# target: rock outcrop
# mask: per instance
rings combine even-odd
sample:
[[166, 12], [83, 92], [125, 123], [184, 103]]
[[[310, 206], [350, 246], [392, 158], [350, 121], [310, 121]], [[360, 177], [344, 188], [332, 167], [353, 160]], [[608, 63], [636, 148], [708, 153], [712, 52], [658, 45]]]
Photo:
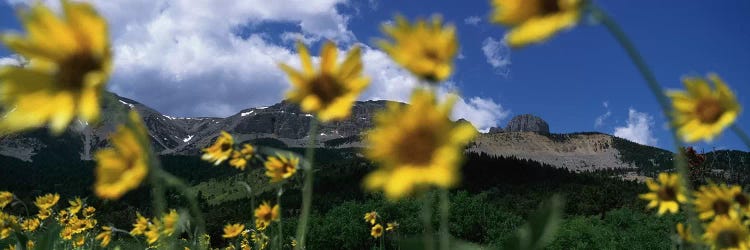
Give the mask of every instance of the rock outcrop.
[[549, 134], [550, 132], [548, 123], [541, 118], [530, 114], [524, 114], [513, 117], [508, 123], [504, 131], [507, 132], [534, 132], [542, 134]]

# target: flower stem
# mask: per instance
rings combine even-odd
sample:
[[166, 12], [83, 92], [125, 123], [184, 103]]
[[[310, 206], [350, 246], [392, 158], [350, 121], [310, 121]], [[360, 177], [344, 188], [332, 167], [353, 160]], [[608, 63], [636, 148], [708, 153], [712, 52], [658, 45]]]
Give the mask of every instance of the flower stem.
[[421, 213], [421, 217], [423, 224], [423, 237], [424, 245], [426, 250], [433, 250], [434, 248], [431, 217], [432, 199], [432, 193], [428, 191], [423, 194], [423, 203]]
[[738, 136], [749, 149], [750, 147], [750, 138], [747, 133], [746, 133], [735, 123], [736, 124], [732, 125], [732, 129]]
[[281, 197], [283, 193], [283, 188], [280, 184], [277, 194], [277, 198], [276, 203], [279, 208], [278, 228], [277, 245], [277, 249], [281, 250], [283, 246], [282, 247], [283, 241], [283, 223], [282, 225], [283, 219], [283, 208], [281, 204]]
[[[613, 36], [618, 43], [623, 48], [646, 82], [648, 87], [657, 100], [665, 117], [671, 117], [670, 113], [671, 109], [670, 103], [661, 86], [641, 55], [619, 25], [608, 15], [601, 9], [596, 6], [592, 2], [589, 6], [593, 17], [601, 22]], [[681, 150], [684, 146], [675, 129], [672, 126], [670, 133], [677, 151], [674, 160], [675, 167], [679, 174], [682, 186], [686, 193], [687, 201], [683, 204], [693, 204], [691, 184], [689, 178], [689, 171], [687, 165], [687, 161]], [[690, 233], [694, 238], [698, 238], [700, 226], [695, 211], [691, 205], [684, 206], [688, 216], [688, 222], [691, 228]]]
[[297, 229], [297, 236], [298, 243], [295, 249], [304, 249], [306, 245], [306, 235], [308, 230], [307, 225], [308, 224], [311, 207], [313, 191], [313, 168], [318, 122], [316, 118], [312, 118], [310, 122], [310, 129], [308, 134], [309, 138], [309, 142], [306, 150], [305, 161], [303, 164], [305, 177], [302, 193], [303, 197], [301, 213]]
[[169, 186], [173, 187], [181, 193], [185, 197], [189, 204], [189, 209], [192, 216], [195, 221], [196, 227], [196, 238], [206, 232], [205, 229], [205, 222], [201, 211], [197, 201], [196, 195], [182, 180], [163, 170], [158, 166], [156, 170], [160, 179]]
[[449, 193], [446, 188], [441, 188], [440, 191], [440, 250], [450, 250], [450, 239], [449, 226], [450, 206]]

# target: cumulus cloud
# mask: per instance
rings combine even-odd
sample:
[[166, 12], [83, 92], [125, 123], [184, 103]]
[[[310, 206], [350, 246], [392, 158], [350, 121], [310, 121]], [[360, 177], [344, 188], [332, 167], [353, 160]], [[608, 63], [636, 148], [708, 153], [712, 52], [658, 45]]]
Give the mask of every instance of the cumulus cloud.
[[493, 67], [495, 73], [507, 77], [510, 71], [511, 60], [510, 59], [510, 50], [505, 41], [503, 40], [497, 40], [491, 37], [488, 37], [483, 41], [482, 46], [482, 50], [486, 58], [487, 63]]
[[624, 127], [615, 127], [614, 131], [614, 135], [640, 144], [655, 146], [657, 145], [657, 139], [654, 137], [652, 129], [654, 125], [654, 120], [652, 116], [646, 113], [639, 112], [632, 108], [629, 108], [629, 118]]
[[595, 119], [594, 127], [597, 128], [598, 128], [604, 125], [605, 121], [611, 116], [611, 112], [608, 107], [609, 107], [609, 104], [606, 100], [602, 105], [607, 110], [606, 113], [603, 114], [599, 116]]
[[0, 66], [7, 66], [5, 65], [14, 66], [20, 66], [26, 62], [19, 56], [15, 55], [11, 55], [11, 56], [4, 57], [0, 57]]
[[[289, 85], [285, 74], [276, 67], [279, 61], [300, 69], [299, 57], [290, 42], [299, 39], [308, 44], [316, 43], [323, 39], [335, 40], [342, 50], [339, 56], [341, 60], [351, 46], [356, 44], [362, 47], [365, 74], [372, 79], [370, 86], [360, 100], [381, 99], [407, 102], [411, 91], [418, 83], [410, 74], [391, 60], [384, 52], [360, 43], [347, 26], [349, 17], [336, 8], [341, 4], [347, 4], [347, 0], [284, 0], [274, 1], [252, 0], [238, 2], [199, 0], [138, 0], [124, 1], [90, 0], [110, 24], [110, 35], [114, 52], [115, 69], [108, 86], [111, 91], [144, 103], [166, 114], [177, 116], [229, 116], [245, 108], [268, 105], [280, 101]], [[507, 111], [492, 99], [471, 97], [457, 101], [454, 119], [465, 118], [481, 129], [486, 129], [507, 116]], [[273, 34], [255, 32], [254, 28], [269, 23], [295, 24], [298, 30], [286, 30]], [[453, 89], [448, 83], [439, 88], [443, 94]], [[14, 4], [28, 4], [34, 0], [10, 0]], [[47, 0], [50, 6], [59, 9], [58, 0]]]
[[477, 16], [470, 16], [464, 19], [464, 23], [468, 25], [474, 25], [474, 26], [478, 25], [481, 20], [482, 20], [481, 17]]

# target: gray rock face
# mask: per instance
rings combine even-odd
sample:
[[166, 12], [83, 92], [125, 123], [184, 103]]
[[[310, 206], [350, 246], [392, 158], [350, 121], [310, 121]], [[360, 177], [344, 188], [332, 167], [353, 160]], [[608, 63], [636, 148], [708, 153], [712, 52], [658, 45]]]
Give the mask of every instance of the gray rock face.
[[536, 132], [542, 134], [549, 134], [549, 128], [548, 123], [539, 117], [529, 114], [522, 114], [524, 115], [519, 115], [512, 118], [507, 125], [505, 129], [506, 132]]
[[492, 134], [499, 133], [503, 133], [504, 131], [504, 129], [499, 127], [491, 127], [488, 133]]

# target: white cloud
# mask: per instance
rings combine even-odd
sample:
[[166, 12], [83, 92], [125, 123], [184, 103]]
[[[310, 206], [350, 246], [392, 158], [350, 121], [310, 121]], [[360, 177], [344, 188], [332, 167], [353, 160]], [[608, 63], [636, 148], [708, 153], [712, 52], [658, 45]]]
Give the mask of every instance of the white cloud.
[[313, 43], [318, 41], [322, 38], [320, 37], [315, 35], [309, 34], [305, 34], [298, 32], [283, 32], [280, 36], [280, 37], [284, 42], [289, 43], [295, 43], [296, 41], [300, 41], [308, 46]]
[[502, 75], [507, 77], [510, 71], [511, 60], [510, 59], [510, 50], [504, 40], [496, 40], [491, 37], [488, 37], [483, 41], [482, 46], [482, 50], [486, 58], [487, 63], [489, 63], [494, 69], [495, 73]]
[[[251, 0], [238, 2], [199, 0], [137, 0], [125, 1], [91, 0], [109, 23], [113, 49], [115, 69], [108, 88], [116, 93], [139, 101], [171, 116], [228, 116], [248, 107], [263, 106], [278, 102], [289, 85], [285, 74], [276, 67], [281, 61], [299, 69], [299, 58], [288, 42], [300, 39], [307, 43], [328, 39], [335, 40], [343, 50], [358, 42], [347, 26], [349, 17], [336, 9], [339, 4], [346, 4], [346, 0], [284, 0], [275, 1]], [[395, 63], [382, 51], [361, 44], [366, 74], [372, 79], [370, 86], [360, 100], [381, 99], [408, 102], [412, 90], [418, 83], [410, 74]], [[471, 97], [458, 100], [453, 117], [467, 119], [480, 129], [486, 129], [507, 116], [507, 111], [492, 99]], [[254, 32], [253, 27], [274, 22], [292, 23], [298, 25], [298, 30], [284, 30], [274, 34]], [[454, 87], [444, 83], [439, 89], [443, 93]], [[50, 5], [59, 9], [58, 0], [48, 0]], [[340, 51], [339, 55], [342, 60], [347, 51]], [[273, 43], [276, 36], [282, 44]], [[316, 56], [318, 51], [310, 51]]]
[[622, 127], [615, 127], [614, 131], [614, 135], [640, 144], [655, 146], [657, 145], [657, 140], [653, 134], [652, 128], [654, 125], [654, 121], [652, 116], [646, 113], [639, 112], [632, 108], [629, 108], [629, 117], [626, 126]]
[[468, 25], [472, 25], [476, 26], [477, 25], [482, 21], [481, 17], [477, 16], [470, 16], [464, 19], [464, 23]]
[[19, 66], [23, 64], [24, 62], [22, 58], [16, 55], [13, 55], [5, 57], [0, 57], [0, 66], [7, 66], [5, 65], [14, 66]]
[[594, 127], [597, 128], [603, 126], [606, 120], [607, 119], [611, 116], [611, 112], [609, 109], [609, 105], [608, 101], [604, 101], [602, 104], [605, 109], [607, 110], [606, 113], [603, 114], [599, 116], [595, 119]]

